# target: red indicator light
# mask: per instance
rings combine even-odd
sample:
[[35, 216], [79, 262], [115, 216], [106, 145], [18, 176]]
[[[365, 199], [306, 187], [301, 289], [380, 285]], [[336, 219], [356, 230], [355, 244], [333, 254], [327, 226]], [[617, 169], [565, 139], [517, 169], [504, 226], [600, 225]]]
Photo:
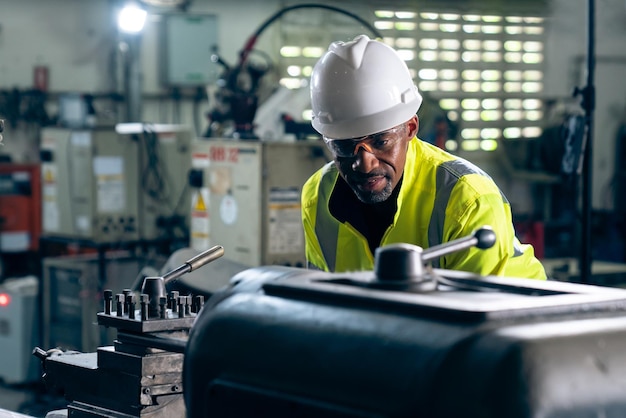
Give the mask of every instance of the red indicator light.
[[0, 307], [8, 306], [10, 303], [11, 299], [9, 295], [5, 293], [0, 293]]

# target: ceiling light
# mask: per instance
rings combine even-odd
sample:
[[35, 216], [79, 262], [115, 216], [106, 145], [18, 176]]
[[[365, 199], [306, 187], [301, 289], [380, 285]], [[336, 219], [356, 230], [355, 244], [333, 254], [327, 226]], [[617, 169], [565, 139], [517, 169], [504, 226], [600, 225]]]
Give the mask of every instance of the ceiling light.
[[123, 7], [118, 16], [118, 27], [123, 33], [135, 34], [141, 32], [144, 26], [147, 16], [147, 12], [134, 3], [129, 3]]

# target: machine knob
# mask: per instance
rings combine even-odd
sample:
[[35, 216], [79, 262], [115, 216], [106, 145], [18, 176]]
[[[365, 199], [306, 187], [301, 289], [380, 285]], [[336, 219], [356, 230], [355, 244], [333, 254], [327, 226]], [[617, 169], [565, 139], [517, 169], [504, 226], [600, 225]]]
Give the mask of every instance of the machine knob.
[[375, 252], [375, 274], [379, 281], [398, 281], [415, 280], [419, 281], [423, 279], [424, 268], [422, 260], [422, 248], [418, 246], [404, 243], [399, 243], [377, 248]]
[[496, 240], [496, 235], [492, 228], [484, 227], [479, 229], [474, 233], [474, 237], [476, 241], [475, 247], [482, 249], [486, 249], [490, 248], [495, 244]]
[[165, 297], [165, 286], [164, 281], [162, 277], [146, 277], [144, 280], [143, 285], [141, 290], [141, 294], [145, 294], [149, 296], [148, 311], [148, 318], [154, 318], [159, 317], [159, 301], [161, 297]]
[[414, 288], [421, 291], [429, 291], [436, 288], [436, 281], [431, 277], [424, 274], [424, 267], [427, 262], [453, 252], [459, 251], [473, 246], [480, 249], [486, 249], [492, 247], [496, 241], [495, 232], [490, 227], [486, 226], [475, 231], [472, 235], [454, 240], [425, 250], [418, 246], [404, 243], [392, 244], [377, 248], [375, 254], [375, 265], [374, 270], [376, 277], [375, 286]]
[[389, 290], [397, 290], [417, 292], [430, 292], [436, 290], [437, 282], [431, 277], [424, 274], [424, 266], [422, 256], [422, 248], [418, 246], [404, 243], [397, 243], [378, 248], [375, 253], [375, 270], [376, 280], [371, 283], [371, 287]]

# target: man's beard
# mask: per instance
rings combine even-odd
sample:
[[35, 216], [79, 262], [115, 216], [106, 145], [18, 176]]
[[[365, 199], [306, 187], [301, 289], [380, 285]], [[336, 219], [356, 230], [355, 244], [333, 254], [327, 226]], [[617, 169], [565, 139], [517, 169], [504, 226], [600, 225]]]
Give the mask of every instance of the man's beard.
[[358, 199], [364, 203], [369, 204], [374, 204], [381, 203], [385, 201], [392, 195], [393, 191], [390, 179], [385, 175], [386, 184], [382, 191], [365, 191], [354, 185], [348, 180], [348, 183]]

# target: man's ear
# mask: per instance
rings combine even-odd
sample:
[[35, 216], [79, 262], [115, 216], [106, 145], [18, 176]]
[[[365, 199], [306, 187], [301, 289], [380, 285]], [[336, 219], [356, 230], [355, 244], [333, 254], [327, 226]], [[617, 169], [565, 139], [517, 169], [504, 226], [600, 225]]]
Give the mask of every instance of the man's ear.
[[417, 134], [419, 130], [419, 119], [417, 115], [414, 115], [412, 118], [407, 121], [407, 126], [409, 131], [408, 133], [411, 138], [417, 135]]

